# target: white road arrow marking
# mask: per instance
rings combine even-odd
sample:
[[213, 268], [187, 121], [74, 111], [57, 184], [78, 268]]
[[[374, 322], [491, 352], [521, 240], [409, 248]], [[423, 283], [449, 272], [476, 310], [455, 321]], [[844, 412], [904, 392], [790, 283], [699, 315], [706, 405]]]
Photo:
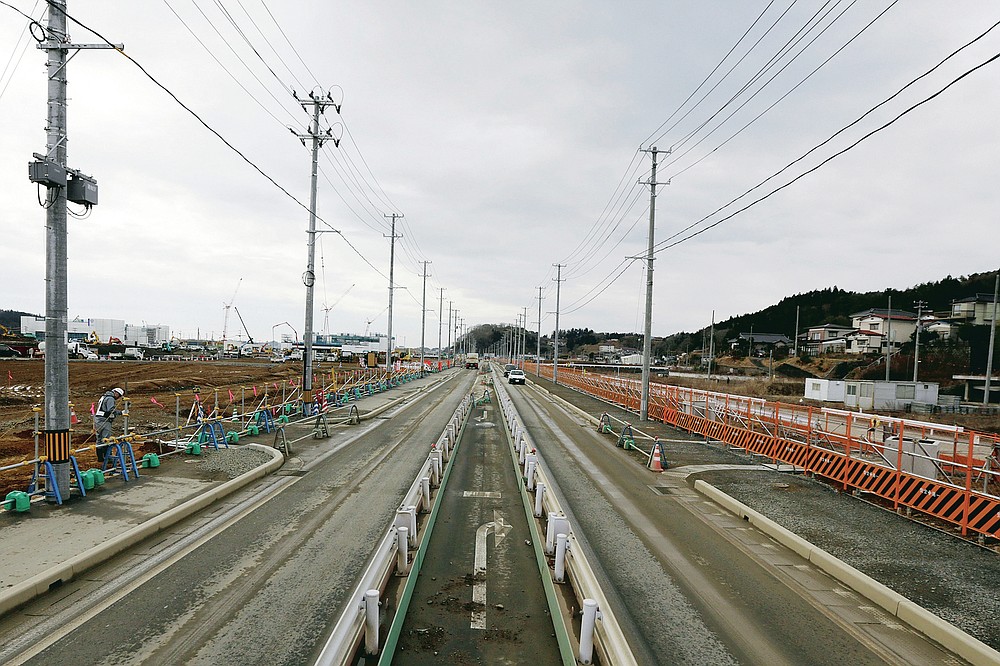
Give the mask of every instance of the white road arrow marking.
[[494, 510], [494, 524], [495, 548], [499, 546], [500, 543], [512, 528], [512, 525], [503, 523], [502, 515], [498, 510]]
[[492, 529], [495, 538], [494, 547], [495, 549], [509, 532], [512, 526], [503, 522], [502, 514], [498, 510], [494, 510], [494, 521], [483, 524], [477, 529], [475, 549], [474, 570], [475, 581], [473, 585], [472, 602], [478, 606], [471, 613], [470, 628], [483, 630], [487, 629], [486, 620], [486, 585], [487, 535]]

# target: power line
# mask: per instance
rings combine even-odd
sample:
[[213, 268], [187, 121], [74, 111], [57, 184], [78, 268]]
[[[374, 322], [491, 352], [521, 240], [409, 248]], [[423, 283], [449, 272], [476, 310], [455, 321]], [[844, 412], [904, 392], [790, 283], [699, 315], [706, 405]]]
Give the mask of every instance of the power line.
[[[100, 33], [77, 19], [60, 8], [59, 10], [70, 20], [84, 29], [90, 32], [107, 44], [137, 67], [149, 80], [162, 90], [182, 108], [198, 121], [201, 125], [217, 138], [228, 148], [268, 181], [288, 198], [304, 210], [309, 211], [309, 207], [298, 199], [210, 125], [196, 112], [183, 102], [169, 89], [151, 74], [137, 61], [122, 50], [116, 47]], [[335, 228], [328, 222], [317, 215], [316, 219], [338, 235], [365, 263], [379, 274], [385, 277], [370, 261], [367, 257], [352, 244], [341, 231]]]
[[280, 33], [293, 52], [309, 74], [312, 77], [315, 84], [319, 85], [319, 79], [310, 69], [288, 37], [268, 7], [264, 0], [260, 0], [262, 5], [274, 24], [278, 29]]
[[[757, 40], [723, 75], [699, 100], [669, 127], [651, 140], [647, 139], [646, 144], [658, 143], [681, 122], [705, 101], [729, 76], [762, 42], [789, 12], [794, 4], [793, 1], [772, 23]], [[771, 5], [769, 4], [751, 27], [756, 24]], [[722, 63], [729, 56], [728, 52]], [[746, 35], [740, 38], [741, 43]]]
[[[281, 126], [286, 126], [284, 121], [281, 120], [262, 103], [257, 96], [251, 93], [235, 75], [215, 54], [194, 31], [167, 0], [163, 0], [166, 6], [188, 31], [191, 35], [202, 47], [208, 54], [230, 77], [262, 110], [269, 115]], [[288, 109], [282, 106], [282, 110], [286, 112], [293, 122], [300, 122], [298, 117], [290, 113]], [[258, 83], [264, 84], [258, 78]], [[277, 102], [277, 97], [272, 96]]]
[[[300, 89], [305, 90], [309, 86], [305, 86], [281, 56], [250, 13], [246, 8], [241, 0], [236, 0], [237, 4], [257, 31], [258, 33], [288, 73], [299, 87]], [[316, 86], [320, 85], [316, 81]]]
[[[819, 169], [831, 161], [849, 151], [872, 136], [882, 131], [913, 111], [936, 98], [963, 79], [982, 68], [1000, 59], [1000, 52], [980, 64], [962, 74], [934, 93], [906, 109], [887, 122], [862, 136], [851, 144], [828, 157], [815, 166], [805, 171], [786, 183], [728, 215], [697, 231], [666, 245], [656, 248], [655, 253], [674, 247], [703, 233], [719, 225], [761, 202]], [[774, 177], [778, 173], [771, 175], [768, 180]], [[697, 224], [707, 219], [703, 218]], [[686, 230], [693, 228], [689, 226]]]
[[[25, 28], [22, 37], [27, 36], [30, 38], [24, 39], [24, 46], [20, 46], [21, 37], [15, 43], [7, 62], [0, 76], [0, 81], [3, 81], [6, 77], [6, 81], [0, 89], [0, 99], [1, 101], [31, 42], [30, 36], [32, 26], [37, 26], [44, 30], [38, 20], [33, 19], [16, 8], [4, 2], [3, 4], [17, 11], [28, 18], [29, 22]], [[12, 68], [11, 65], [19, 47], [22, 50]], [[31, 14], [35, 12], [37, 8], [39, 0], [36, 1], [31, 10]], [[8, 78], [8, 69], [10, 73]]]
[[751, 24], [737, 41], [702, 81], [674, 111], [670, 116], [640, 144], [640, 146], [650, 144], [652, 139], [694, 96], [711, 78], [715, 73], [744, 40], [774, 3], [774, 0], [771, 0], [764, 9]]
[[[710, 151], [691, 164], [673, 173], [669, 178], [673, 178], [684, 173], [700, 163], [742, 133], [801, 86], [815, 74], [844, 50], [893, 7], [897, 4], [898, 0], [894, 1], [870, 21], [849, 40], [824, 60], [797, 83], [780, 97]], [[690, 149], [665, 165], [669, 167], [690, 151]], [[707, 136], [698, 142], [699, 144], [709, 137]]]
[[[783, 173], [838, 137], [893, 100], [910, 88], [936, 71], [955, 56], [983, 39], [1000, 25], [999, 20], [982, 33], [949, 54], [928, 70], [911, 80], [890, 96], [866, 111], [860, 116], [774, 173], [700, 219], [659, 242], [657, 246], [663, 246], [719, 213]], [[977, 69], [989, 63], [991, 59], [964, 74], [934, 95], [911, 107], [875, 132], [880, 131], [920, 105], [936, 96], [958, 81]], [[845, 151], [841, 151], [819, 165], [820, 166]], [[859, 140], [865, 140], [871, 133]], [[760, 199], [751, 204], [756, 204]]]

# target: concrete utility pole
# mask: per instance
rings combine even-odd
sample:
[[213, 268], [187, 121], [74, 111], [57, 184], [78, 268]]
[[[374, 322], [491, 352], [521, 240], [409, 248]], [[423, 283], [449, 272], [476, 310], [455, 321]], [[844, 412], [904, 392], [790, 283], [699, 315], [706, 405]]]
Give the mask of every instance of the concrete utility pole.
[[989, 404], [990, 398], [995, 338], [997, 324], [998, 304], [998, 294], [1000, 294], [1000, 271], [996, 278], [993, 302], [991, 327], [984, 390], [983, 405]]
[[888, 306], [886, 322], [886, 336], [887, 344], [885, 381], [890, 382], [890, 373], [892, 349], [891, 326], [892, 309], [891, 306], [891, 294], [888, 297]]
[[29, 180], [46, 188], [46, 271], [45, 275], [46, 313], [44, 374], [45, 378], [44, 447], [46, 459], [53, 467], [55, 489], [45, 481], [46, 491], [57, 490], [62, 499], [70, 496], [70, 467], [71, 449], [68, 365], [68, 271], [67, 200], [82, 204], [88, 209], [97, 203], [97, 185], [94, 179], [67, 167], [67, 51], [86, 49], [124, 49], [123, 44], [71, 44], [66, 30], [67, 12], [66, 0], [50, 0], [44, 40], [36, 45], [47, 54], [47, 139], [45, 155], [34, 154], [36, 161], [29, 163]]
[[422, 314], [421, 345], [420, 361], [421, 365], [420, 374], [424, 377], [425, 361], [425, 335], [426, 311], [426, 290], [427, 266], [430, 262], [425, 260], [423, 263], [424, 270], [422, 275], [423, 279]]
[[437, 344], [439, 363], [443, 360], [442, 339], [443, 311], [443, 294], [444, 288], [440, 288], [439, 301], [439, 323], [438, 346]]
[[526, 327], [527, 321], [527, 308], [526, 306], [521, 309], [523, 310], [521, 318], [521, 350], [520, 348], [521, 362], [520, 367], [524, 370], [526, 351], [526, 335], [527, 331]]
[[651, 328], [653, 293], [653, 264], [655, 220], [656, 179], [658, 150], [654, 145], [651, 149], [642, 151], [651, 153], [652, 165], [650, 179], [646, 183], [650, 188], [650, 205], [648, 235], [648, 246], [646, 258], [646, 294], [641, 388], [640, 421], [647, 421], [648, 417], [651, 353]]
[[388, 318], [387, 365], [386, 363], [387, 372], [391, 367], [392, 362], [391, 357], [393, 348], [392, 329], [393, 314], [394, 270], [394, 251], [395, 239], [399, 237], [395, 233], [395, 223], [398, 218], [402, 218], [404, 216], [394, 213], [390, 215], [382, 215], [385, 217], [391, 217], [390, 252], [389, 287]]
[[917, 317], [915, 333], [914, 363], [913, 374], [913, 382], [918, 382], [919, 351], [920, 335], [920, 325], [923, 308], [927, 306], [927, 303], [921, 300], [913, 302], [917, 309]]
[[335, 146], [339, 146], [339, 140], [332, 137], [330, 129], [320, 130], [320, 119], [327, 107], [333, 107], [339, 115], [341, 106], [334, 102], [329, 92], [318, 94], [312, 90], [307, 100], [294, 97], [306, 111], [312, 106], [312, 123], [307, 134], [296, 134], [305, 147], [307, 140], [311, 142], [311, 166], [310, 209], [307, 242], [307, 267], [302, 279], [306, 289], [302, 391], [303, 409], [304, 414], [308, 415], [312, 413], [313, 396], [312, 392], [313, 332], [315, 264], [316, 226], [318, 164], [318, 153], [321, 146], [328, 140], [333, 141]]
[[536, 357], [536, 376], [540, 376], [541, 354], [541, 334], [542, 312], [542, 299], [543, 301], [542, 292], [543, 288], [538, 286], [539, 294], [537, 298], [538, 302], [538, 331]]
[[[798, 355], [798, 340], [799, 324], [800, 306], [796, 306], [796, 311], [795, 334], [793, 344], [793, 354], [796, 358]], [[714, 321], [714, 310], [713, 312], [713, 323]]]
[[447, 347], [449, 358], [453, 357], [452, 342], [453, 323], [452, 322], [452, 309], [453, 301], [449, 300], [449, 309], [448, 328], [447, 326], [448, 334], [448, 345]]
[[711, 379], [714, 359], [714, 311], [713, 309], [711, 323], [709, 343], [709, 352], [708, 375], [708, 379]]
[[554, 264], [557, 268], [557, 277], [555, 280], [557, 283], [557, 294], [555, 316], [555, 326], [553, 362], [553, 383], [558, 384], [558, 364], [559, 342], [559, 316], [560, 302], [561, 280], [561, 268], [565, 265], [559, 264]]

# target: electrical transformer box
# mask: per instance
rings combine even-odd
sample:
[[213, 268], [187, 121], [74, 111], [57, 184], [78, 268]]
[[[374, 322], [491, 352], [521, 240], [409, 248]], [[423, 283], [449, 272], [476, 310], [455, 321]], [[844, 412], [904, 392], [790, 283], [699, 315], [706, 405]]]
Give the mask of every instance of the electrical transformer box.
[[53, 162], [45, 160], [38, 160], [40, 161], [29, 162], [29, 181], [44, 185], [48, 187], [61, 187], [67, 185], [67, 175], [65, 169]]
[[90, 206], [98, 204], [98, 188], [95, 180], [77, 177], [73, 177], [68, 181], [66, 197], [69, 201]]

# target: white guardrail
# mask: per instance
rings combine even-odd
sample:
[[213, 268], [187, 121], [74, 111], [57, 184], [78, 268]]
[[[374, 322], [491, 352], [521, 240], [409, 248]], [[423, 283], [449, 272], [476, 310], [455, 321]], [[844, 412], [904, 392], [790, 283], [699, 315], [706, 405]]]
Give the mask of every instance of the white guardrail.
[[546, 522], [545, 553], [555, 557], [554, 578], [557, 583], [565, 583], [567, 574], [583, 614], [581, 628], [579, 661], [583, 664], [591, 664], [595, 646], [602, 664], [614, 666], [638, 665], [602, 590], [554, 490], [539, 462], [541, 458], [537, 448], [520, 419], [501, 377], [494, 372], [494, 386], [528, 491], [534, 493], [534, 516]]
[[447, 426], [429, 452], [426, 465], [422, 467], [398, 509], [393, 523], [377, 547], [365, 571], [349, 596], [344, 610], [316, 661], [317, 666], [348, 666], [364, 637], [367, 654], [377, 654], [379, 649], [379, 599], [392, 575], [397, 572], [408, 574], [411, 565], [410, 552], [418, 545], [417, 514], [429, 512], [432, 507], [430, 489], [441, 485], [445, 467], [457, 442], [466, 418], [473, 405], [471, 396], [466, 396], [451, 418]]

